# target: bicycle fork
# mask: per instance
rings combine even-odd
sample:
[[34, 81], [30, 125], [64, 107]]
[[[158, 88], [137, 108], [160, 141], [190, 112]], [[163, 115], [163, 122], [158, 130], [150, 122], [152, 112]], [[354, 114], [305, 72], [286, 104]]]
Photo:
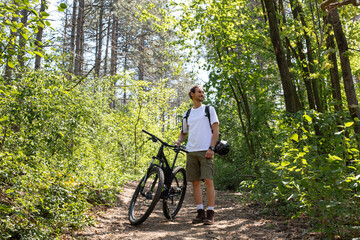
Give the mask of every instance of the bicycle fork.
[[153, 163], [156, 158], [157, 157], [153, 157], [149, 167], [143, 179], [141, 186], [140, 192], [142, 196], [144, 196], [147, 200], [151, 200], [152, 199], [152, 195], [154, 191], [154, 189], [158, 180], [158, 176], [156, 174], [154, 181], [152, 183], [150, 190], [148, 192], [144, 193], [144, 190], [143, 192], [147, 180], [148, 180], [149, 175], [154, 166], [159, 166]]

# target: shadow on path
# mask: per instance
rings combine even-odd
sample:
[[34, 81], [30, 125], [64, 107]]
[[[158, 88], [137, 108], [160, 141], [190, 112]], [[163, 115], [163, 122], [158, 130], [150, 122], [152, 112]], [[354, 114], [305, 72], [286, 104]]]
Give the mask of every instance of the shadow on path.
[[[316, 239], [309, 236], [306, 226], [299, 225], [283, 220], [277, 220], [269, 218], [264, 218], [256, 207], [247, 206], [240, 203], [239, 202], [235, 193], [220, 191], [216, 191], [215, 224], [210, 226], [201, 224], [195, 225], [190, 222], [196, 216], [196, 211], [192, 197], [192, 187], [188, 185], [188, 188], [183, 206], [176, 218], [172, 221], [165, 218], [162, 211], [162, 201], [160, 200], [150, 217], [142, 224], [136, 227], [131, 225], [128, 220], [128, 206], [137, 183], [133, 182], [125, 185], [123, 192], [119, 196], [119, 203], [117, 207], [110, 208], [103, 212], [97, 213], [97, 224], [73, 235], [77, 239], [132, 239], [152, 240], [159, 239], [179, 240], [196, 239], [287, 239]], [[206, 198], [204, 193], [204, 202], [206, 202]]]

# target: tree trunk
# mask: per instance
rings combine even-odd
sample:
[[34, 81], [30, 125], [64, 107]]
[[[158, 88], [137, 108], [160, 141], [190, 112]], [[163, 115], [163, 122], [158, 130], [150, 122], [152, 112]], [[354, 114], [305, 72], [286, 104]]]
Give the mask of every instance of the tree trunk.
[[104, 1], [101, 1], [100, 10], [99, 20], [98, 27], [98, 34], [97, 51], [95, 63], [95, 74], [98, 78], [100, 74], [100, 67], [102, 54], [102, 50], [103, 32], [103, 21], [104, 5]]
[[138, 49], [140, 53], [139, 55], [140, 57], [138, 65], [138, 80], [144, 80], [144, 57], [145, 41], [145, 37], [144, 28], [141, 33], [139, 45], [139, 49]]
[[318, 91], [317, 79], [315, 79], [310, 75], [315, 73], [314, 60], [312, 52], [311, 40], [307, 32], [307, 26], [302, 8], [300, 4], [297, 0], [291, 0], [290, 3], [292, 12], [295, 20], [299, 19], [302, 25], [303, 32], [304, 38], [306, 42], [307, 56], [307, 61], [303, 51], [303, 47], [300, 39], [298, 39], [297, 43], [301, 65], [303, 69], [303, 75], [307, 92], [310, 109], [315, 109], [320, 112], [323, 112], [323, 109]]
[[253, 156], [255, 156], [255, 151], [252, 142], [248, 133], [246, 130], [246, 128], [241, 112], [241, 103], [231, 82], [230, 79], [228, 79], [230, 88], [231, 88], [233, 95], [237, 105], [239, 119], [242, 127], [245, 139], [245, 141], [249, 150], [250, 154]]
[[[237, 79], [233, 79], [236, 83], [237, 87], [236, 90], [234, 86], [234, 85], [229, 77], [225, 76], [223, 78], [227, 79], [229, 87], [230, 87], [236, 102], [237, 106], [239, 119], [241, 124], [246, 143], [248, 148], [251, 155], [255, 156], [255, 150], [252, 139], [250, 134], [252, 130], [251, 127], [251, 115], [246, 94], [242, 92], [241, 84]], [[212, 36], [214, 44], [214, 46], [220, 62], [222, 62], [222, 55], [218, 47], [216, 47], [216, 39], [214, 35], [214, 33]], [[243, 119], [241, 110], [242, 108], [245, 113], [247, 120], [247, 127]], [[237, 88], [239, 90], [242, 100], [243, 101], [240, 100], [236, 91]], [[242, 107], [242, 102], [244, 103], [244, 107]]]
[[[360, 112], [357, 99], [353, 81], [351, 70], [349, 57], [347, 56], [348, 52], [348, 46], [346, 38], [344, 33], [342, 27], [337, 9], [333, 9], [328, 13], [331, 20], [330, 21], [333, 28], [339, 52], [343, 79], [345, 92], [346, 94], [349, 111], [353, 119], [360, 119]], [[360, 125], [355, 120], [355, 125], [354, 129], [356, 134], [359, 135], [360, 133]]]
[[[43, 27], [39, 26], [36, 38], [36, 43], [35, 41], [36, 49], [37, 51], [41, 52], [42, 46], [43, 45], [42, 43], [43, 29], [44, 31]], [[36, 55], [35, 60], [35, 70], [36, 70], [40, 69], [41, 65], [41, 56], [37, 55]], [[45, 11], [46, 0], [41, 0], [41, 2], [40, 13]]]
[[343, 112], [341, 91], [339, 75], [338, 68], [337, 59], [335, 51], [335, 47], [334, 36], [330, 33], [330, 29], [328, 29], [328, 33], [326, 41], [327, 49], [329, 52], [328, 60], [334, 65], [330, 68], [330, 76], [331, 80], [332, 90], [333, 99], [335, 103], [334, 107], [336, 111], [341, 112]]
[[300, 39], [298, 39], [296, 43], [297, 44], [298, 52], [299, 62], [302, 68], [302, 76], [304, 80], [306, 90], [308, 99], [309, 107], [310, 109], [314, 109], [315, 111], [315, 102], [313, 92], [313, 88], [311, 82], [310, 75], [307, 62], [306, 57], [303, 51], [303, 46]]
[[111, 21], [111, 17], [109, 16], [107, 28], [106, 44], [105, 55], [103, 70], [105, 72], [103, 73], [105, 77], [107, 75], [107, 71], [108, 57], [109, 47], [110, 37]]
[[116, 74], [117, 68], [117, 63], [118, 55], [117, 57], [118, 51], [118, 19], [114, 13], [113, 16], [112, 28], [111, 47], [111, 62], [110, 71], [110, 75], [113, 76]]
[[[110, 74], [111, 76], [115, 76], [117, 71], [118, 53], [118, 19], [115, 13], [113, 13], [112, 31], [111, 42], [111, 59]], [[111, 79], [110, 88], [111, 95], [109, 101], [110, 108], [115, 109], [116, 105], [115, 98], [115, 87], [116, 83], [115, 80]], [[116, 0], [114, 4], [117, 2]]]
[[[24, 59], [25, 53], [26, 40], [25, 39], [20, 33], [19, 36], [19, 51], [18, 60], [20, 68], [23, 69], [25, 65]], [[24, 26], [28, 25], [27, 24], [28, 18], [28, 10], [24, 9], [21, 11], [22, 19], [21, 17], [21, 21], [23, 25]]]
[[293, 83], [291, 80], [285, 54], [283, 48], [281, 41], [277, 18], [276, 15], [275, 8], [273, 4], [272, 0], [264, 0], [269, 22], [270, 34], [271, 40], [275, 51], [277, 63], [279, 68], [283, 89], [286, 111], [293, 113], [297, 112], [300, 108], [300, 103]]
[[[64, 27], [63, 44], [63, 54], [66, 54], [67, 52], [67, 37], [68, 31], [67, 33], [69, 21], [68, 18], [69, 16], [67, 8], [65, 11], [65, 22]], [[64, 58], [62, 58], [62, 66], [65, 66], [65, 63], [66, 59]]]
[[[124, 51], [124, 74], [126, 74], [126, 72], [128, 69], [128, 34], [125, 30], [125, 34]], [[123, 100], [124, 105], [126, 104], [127, 100], [127, 81], [125, 76], [124, 81], [124, 85]]]
[[75, 48], [76, 30], [77, 11], [77, 0], [73, 0], [73, 4], [72, 21], [70, 43], [70, 53], [69, 70], [67, 70], [71, 73], [75, 72], [74, 71], [75, 55]]
[[304, 13], [302, 8], [299, 2], [296, 0], [296, 8], [295, 8], [300, 18], [301, 23], [303, 27], [303, 32], [306, 44], [308, 61], [309, 65], [310, 77], [310, 82], [311, 80], [313, 94], [316, 106], [316, 110], [319, 112], [323, 112], [323, 108], [318, 89], [318, 79], [311, 77], [311, 74], [315, 74], [316, 71], [315, 66], [312, 48], [311, 40], [309, 34], [308, 34], [306, 29], [308, 28], [304, 17]]
[[[10, 54], [9, 59], [11, 59], [12, 52], [14, 51], [14, 46], [13, 42], [16, 42], [16, 32], [13, 32], [11, 29], [10, 32], [10, 38], [8, 43], [7, 51], [7, 53], [9, 56]], [[9, 60], [7, 60], [7, 64], [5, 65], [4, 78], [6, 83], [9, 84], [11, 83], [12, 73], [13, 73], [13, 69], [9, 64]], [[14, 14], [11, 20], [12, 22], [16, 22], [18, 21], [18, 17], [15, 17]], [[14, 0], [13, 3], [17, 5], [17, 4]], [[18, 14], [18, 13], [19, 12], [15, 13]]]
[[84, 4], [84, 0], [79, 0], [78, 14], [77, 19], [77, 28], [75, 46], [75, 67], [74, 71], [75, 75], [80, 76], [82, 75], [83, 71], [82, 66], [83, 68], [83, 56], [84, 36], [84, 9], [85, 5]]

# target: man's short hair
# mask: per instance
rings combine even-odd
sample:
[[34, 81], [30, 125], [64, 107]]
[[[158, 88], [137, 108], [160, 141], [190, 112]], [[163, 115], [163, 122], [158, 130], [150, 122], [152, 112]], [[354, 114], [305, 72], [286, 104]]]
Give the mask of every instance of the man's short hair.
[[190, 99], [192, 99], [191, 93], [195, 93], [196, 89], [197, 88], [201, 88], [203, 87], [199, 85], [195, 85], [190, 89], [189, 94]]

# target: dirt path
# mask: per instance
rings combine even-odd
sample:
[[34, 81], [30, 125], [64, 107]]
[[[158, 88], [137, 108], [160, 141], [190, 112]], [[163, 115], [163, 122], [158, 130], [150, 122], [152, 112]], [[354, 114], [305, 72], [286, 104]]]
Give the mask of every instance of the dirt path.
[[105, 240], [122, 239], [136, 239], [149, 240], [162, 239], [175, 240], [206, 239], [317, 239], [313, 236], [310, 236], [305, 225], [298, 222], [289, 221], [278, 219], [260, 214], [259, 207], [243, 205], [237, 200], [238, 196], [234, 193], [218, 191], [216, 193], [215, 225], [210, 226], [202, 225], [195, 225], [191, 224], [191, 220], [196, 214], [196, 210], [193, 203], [191, 186], [189, 186], [183, 206], [179, 213], [173, 222], [166, 219], [162, 212], [160, 200], [151, 216], [144, 223], [136, 227], [130, 225], [127, 217], [128, 205], [136, 184], [132, 183], [125, 186], [123, 191], [119, 197], [119, 206], [110, 208], [105, 211], [96, 213], [97, 224], [73, 235], [77, 239]]

